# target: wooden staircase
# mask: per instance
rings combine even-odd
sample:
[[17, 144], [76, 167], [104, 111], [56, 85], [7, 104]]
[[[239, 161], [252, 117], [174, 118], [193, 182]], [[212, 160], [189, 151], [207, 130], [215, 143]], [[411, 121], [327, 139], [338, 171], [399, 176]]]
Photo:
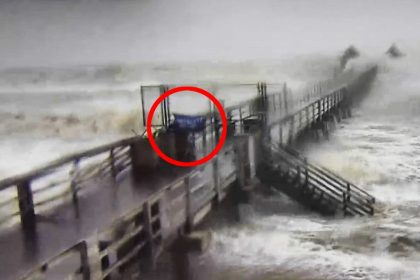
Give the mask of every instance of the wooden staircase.
[[339, 176], [324, 168], [311, 164], [295, 150], [287, 147], [281, 147], [271, 144], [265, 146], [263, 150], [264, 155], [264, 159], [259, 165], [257, 169], [257, 175], [262, 182], [275, 188], [284, 193], [307, 208], [325, 215], [363, 216], [374, 214], [374, 208], [375, 198], [363, 190]]

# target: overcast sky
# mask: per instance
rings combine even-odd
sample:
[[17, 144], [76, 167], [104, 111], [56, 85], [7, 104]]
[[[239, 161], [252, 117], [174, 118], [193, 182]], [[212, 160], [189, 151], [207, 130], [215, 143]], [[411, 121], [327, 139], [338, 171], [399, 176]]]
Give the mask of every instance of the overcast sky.
[[338, 52], [351, 43], [363, 50], [384, 52], [392, 42], [415, 45], [420, 42], [420, 1], [325, 0], [155, 0], [0, 0], [0, 67], [51, 65], [86, 64], [117, 62], [135, 63], [147, 61], [172, 61], [219, 60], [230, 61], [278, 58], [293, 54]]

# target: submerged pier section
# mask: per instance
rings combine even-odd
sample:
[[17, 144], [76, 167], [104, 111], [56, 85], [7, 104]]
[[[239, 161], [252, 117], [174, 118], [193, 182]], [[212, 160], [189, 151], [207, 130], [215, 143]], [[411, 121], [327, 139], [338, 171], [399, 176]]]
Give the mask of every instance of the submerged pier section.
[[361, 216], [374, 214], [374, 208], [375, 198], [370, 195], [366, 192], [353, 184], [324, 168], [311, 164], [297, 152], [290, 148], [272, 147], [267, 154], [266, 150], [266, 158], [259, 167], [258, 178], [264, 183], [273, 187], [286, 194], [305, 207], [309, 209], [325, 215], [334, 215], [341, 214], [345, 216]]
[[[370, 215], [374, 213], [374, 198], [359, 188], [327, 170], [310, 164], [291, 148], [302, 139], [321, 135], [327, 136], [331, 122], [350, 116], [353, 97], [361, 98], [376, 74], [376, 67], [358, 74], [338, 77], [332, 81], [315, 85], [306, 93], [292, 95], [284, 84], [256, 84], [219, 86], [220, 93], [229, 88], [241, 93], [254, 93], [254, 99], [237, 104], [224, 104], [228, 119], [228, 138], [222, 151], [208, 163], [195, 168], [180, 168], [171, 166], [159, 159], [150, 147], [147, 139], [140, 136], [126, 139], [68, 156], [27, 173], [0, 181], [0, 279], [65, 279], [72, 277], [79, 279], [124, 279], [133, 268], [151, 268], [161, 253], [194, 229], [218, 203], [225, 199], [230, 192], [235, 191], [235, 197], [245, 203], [256, 178], [288, 195], [306, 207], [324, 214]], [[200, 158], [214, 148], [221, 131], [220, 119], [212, 107], [206, 116], [204, 130], [190, 134], [177, 134], [168, 129], [171, 123], [170, 101], [165, 101], [159, 109], [161, 114], [155, 123], [156, 138], [165, 152], [175, 157]], [[171, 86], [158, 86], [142, 87], [142, 100], [146, 114], [150, 95], [159, 95]]]

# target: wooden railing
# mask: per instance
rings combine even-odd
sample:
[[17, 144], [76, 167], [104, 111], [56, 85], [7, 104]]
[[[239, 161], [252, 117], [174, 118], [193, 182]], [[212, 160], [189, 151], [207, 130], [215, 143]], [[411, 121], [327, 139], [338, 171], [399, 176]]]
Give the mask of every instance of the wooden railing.
[[[70, 197], [76, 207], [77, 206], [78, 194], [83, 188], [85, 182], [103, 176], [110, 176], [115, 179], [120, 172], [130, 166], [130, 157], [129, 152], [130, 146], [140, 137], [132, 137], [66, 156], [26, 173], [1, 180], [0, 185], [0, 225], [12, 225], [20, 222], [25, 227], [32, 227], [35, 222], [36, 213], [41, 213], [63, 203]], [[238, 133], [243, 133], [244, 121], [250, 118], [263, 116], [267, 113], [273, 113], [280, 112], [279, 120], [286, 120], [292, 111], [313, 99], [314, 95], [322, 95], [324, 87], [331, 86], [332, 82], [323, 82], [308, 89], [306, 93], [301, 95], [301, 102], [291, 99], [290, 93], [285, 84], [268, 84], [264, 83], [252, 84], [247, 84], [248, 87], [255, 88], [256, 98], [252, 100], [247, 100], [233, 106], [225, 108], [230, 124], [231, 135]], [[204, 154], [213, 148], [219, 136], [221, 125], [214, 108], [208, 114], [206, 129], [195, 139], [200, 143], [199, 148]], [[318, 111], [322, 113], [318, 103], [314, 102], [309, 105], [314, 111], [318, 105]], [[169, 116], [165, 115], [165, 124], [169, 122]], [[161, 86], [163, 90], [169, 87]]]
[[321, 167], [308, 163], [306, 159], [302, 158], [296, 151], [291, 152], [289, 147], [288, 150], [281, 148], [277, 145], [273, 144], [270, 149], [271, 159], [282, 162], [283, 164], [282, 172], [285, 172], [286, 176], [290, 176], [297, 183], [296, 188], [296, 192], [300, 192], [299, 188], [303, 188], [313, 193], [318, 192], [317, 197], [312, 199], [319, 199], [320, 196], [333, 207], [336, 207], [346, 215], [373, 215], [375, 199], [365, 191], [339, 176]]
[[290, 147], [283, 147], [285, 151], [292, 155], [299, 161], [305, 163], [307, 167], [311, 169], [315, 172], [328, 178], [332, 183], [346, 186], [346, 189], [351, 188], [355, 192], [358, 197], [363, 197], [367, 201], [371, 203], [375, 203], [375, 198], [364, 190], [356, 186], [352, 183], [337, 174], [334, 173], [324, 167], [320, 166], [316, 166], [307, 162], [306, 158], [305, 158], [298, 152]]
[[[70, 200], [77, 209], [78, 198], [91, 180], [101, 180], [105, 177], [116, 181], [118, 176], [131, 165], [130, 148], [141, 137], [132, 137], [64, 157], [29, 172], [0, 181], [0, 224], [20, 222], [24, 228], [32, 228], [36, 220], [36, 215], [45, 211], [50, 210], [66, 201]], [[310, 102], [318, 95], [323, 95], [323, 88], [322, 84], [312, 87], [313, 91], [308, 91], [306, 95], [302, 95], [302, 101], [296, 102], [290, 102], [287, 87], [277, 87], [273, 91], [268, 84], [260, 83], [255, 85], [257, 95], [256, 99], [225, 108], [232, 126], [233, 134], [244, 133], [244, 122], [248, 119], [268, 113], [281, 112], [279, 122], [290, 119], [289, 115], [294, 111], [305, 112], [305, 110], [296, 110], [297, 107], [305, 106], [317, 116], [322, 115], [329, 101], [323, 97], [326, 103]], [[113, 241], [105, 246], [99, 245], [101, 258], [105, 258], [110, 252], [117, 251], [128, 244], [132, 246], [128, 253], [122, 257], [115, 263], [103, 266], [103, 278], [127, 263], [147, 244], [142, 242], [144, 235], [149, 245], [162, 233], [151, 227], [159, 219], [152, 214], [156, 203], [148, 198], [140, 209], [134, 210], [129, 222], [136, 227], [118, 240]], [[194, 223], [194, 214], [200, 211], [202, 207], [215, 197], [223, 196], [224, 189], [236, 179], [236, 174], [234, 170], [226, 173], [220, 167], [221, 160], [213, 160], [213, 175], [215, 182], [213, 188], [207, 188], [205, 184], [191, 186], [189, 182], [193, 173], [176, 188], [172, 186], [167, 187], [159, 194], [154, 194], [154, 197], [161, 195], [171, 195], [175, 189], [180, 190], [177, 198], [186, 210], [187, 223]], [[220, 123], [214, 114], [209, 114], [207, 126], [201, 139], [203, 146], [209, 136], [217, 138], [220, 128]], [[48, 263], [55, 262], [54, 258], [42, 265], [38, 272], [44, 273], [48, 267]], [[76, 245], [68, 251], [79, 251], [83, 258], [83, 245]], [[81, 273], [89, 279], [83, 265], [76, 273]], [[134, 247], [131, 241], [135, 240]], [[67, 254], [67, 250], [62, 254]]]
[[[53, 257], [30, 272], [20, 280], [52, 279], [76, 279], [87, 280], [91, 279], [90, 270], [88, 259], [88, 249], [85, 241], [83, 241], [78, 243], [70, 248]], [[73, 260], [75, 256], [78, 259], [75, 264]], [[69, 267], [69, 262], [74, 266]]]
[[96, 178], [109, 176], [115, 180], [120, 172], [124, 170], [130, 166], [130, 146], [137, 140], [137, 136], [97, 147], [86, 151], [69, 155], [26, 173], [5, 179], [0, 181], [0, 197], [5, 198], [0, 201], [0, 224], [13, 224], [20, 221], [23, 227], [32, 227], [36, 220], [35, 213], [41, 213], [42, 211], [49, 210], [70, 198], [77, 208], [78, 193], [82, 191], [87, 182]]

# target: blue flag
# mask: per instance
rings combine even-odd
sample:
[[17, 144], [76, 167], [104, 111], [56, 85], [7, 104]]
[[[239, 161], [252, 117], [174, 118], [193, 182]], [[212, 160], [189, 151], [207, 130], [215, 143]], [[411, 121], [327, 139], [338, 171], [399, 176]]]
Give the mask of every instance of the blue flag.
[[190, 132], [195, 132], [204, 130], [206, 122], [206, 118], [203, 116], [193, 116], [177, 114], [174, 114], [175, 119], [173, 123], [171, 124], [171, 128], [175, 130], [175, 131]]

